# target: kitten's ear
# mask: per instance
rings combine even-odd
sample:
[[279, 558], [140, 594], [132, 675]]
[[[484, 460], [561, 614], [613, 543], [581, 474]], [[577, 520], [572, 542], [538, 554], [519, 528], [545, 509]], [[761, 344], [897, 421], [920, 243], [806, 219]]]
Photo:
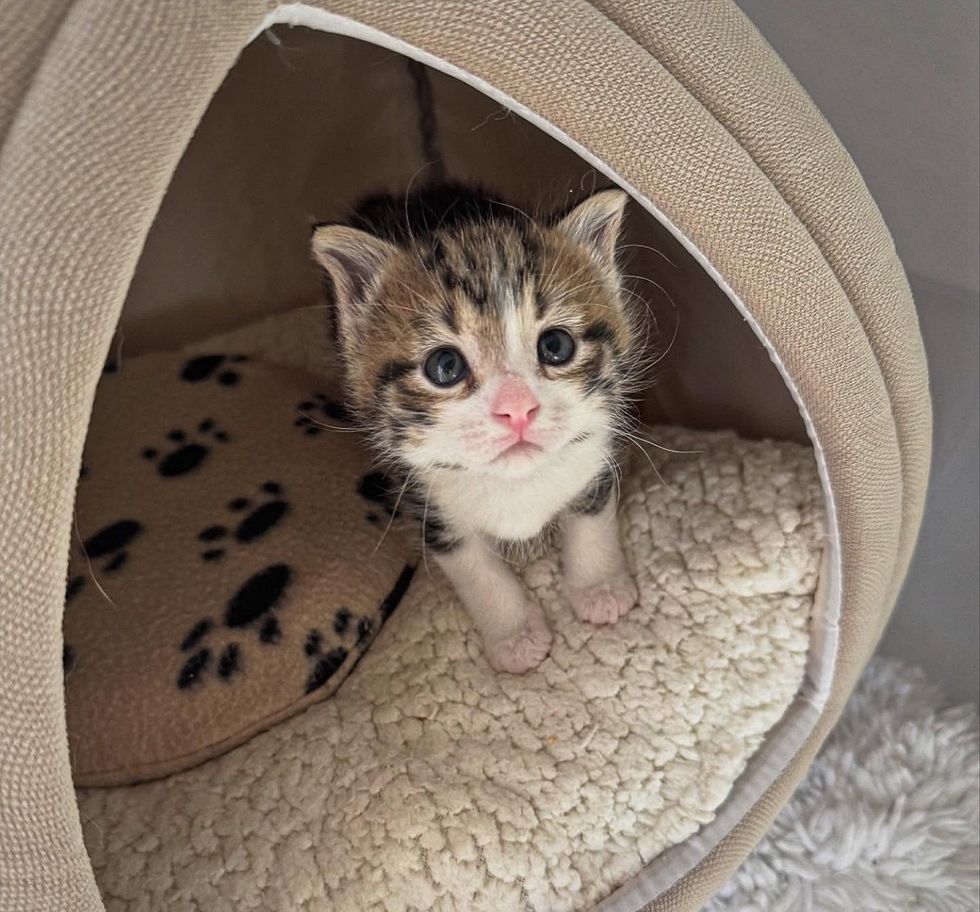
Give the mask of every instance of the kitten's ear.
[[628, 196], [624, 191], [617, 189], [607, 189], [594, 194], [576, 206], [558, 222], [557, 227], [573, 240], [586, 246], [601, 264], [610, 268], [615, 265], [615, 247], [622, 223]]
[[396, 249], [392, 244], [367, 232], [341, 224], [328, 224], [315, 227], [311, 242], [313, 257], [326, 270], [332, 281], [342, 322], [357, 315], [358, 306], [363, 304], [368, 290]]

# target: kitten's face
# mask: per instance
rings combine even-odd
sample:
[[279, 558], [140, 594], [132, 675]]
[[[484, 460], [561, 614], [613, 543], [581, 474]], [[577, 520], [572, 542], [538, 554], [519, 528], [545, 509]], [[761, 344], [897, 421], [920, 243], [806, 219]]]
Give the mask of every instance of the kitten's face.
[[546, 462], [588, 439], [608, 440], [623, 406], [622, 393], [635, 340], [623, 303], [612, 253], [626, 195], [608, 190], [586, 201], [556, 226], [548, 227], [516, 219], [468, 222], [397, 246], [352, 228], [320, 228], [314, 242], [317, 257], [329, 269], [337, 295], [339, 338], [354, 403], [385, 453], [422, 472], [438, 467], [510, 478], [530, 476]]

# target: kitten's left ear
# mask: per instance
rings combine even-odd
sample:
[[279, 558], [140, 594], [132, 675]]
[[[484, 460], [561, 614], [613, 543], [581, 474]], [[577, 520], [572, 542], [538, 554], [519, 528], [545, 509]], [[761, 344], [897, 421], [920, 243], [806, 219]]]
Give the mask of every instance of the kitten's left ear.
[[612, 268], [615, 264], [615, 252], [616, 242], [621, 228], [628, 195], [620, 189], [607, 189], [594, 194], [576, 206], [558, 222], [557, 227], [573, 240], [586, 246], [592, 254], [602, 265]]

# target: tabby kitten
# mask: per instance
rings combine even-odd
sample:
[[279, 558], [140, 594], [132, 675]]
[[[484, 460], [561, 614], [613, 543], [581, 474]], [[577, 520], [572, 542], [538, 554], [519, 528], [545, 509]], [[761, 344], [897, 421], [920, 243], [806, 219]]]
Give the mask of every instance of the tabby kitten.
[[537, 666], [549, 652], [552, 636], [542, 611], [527, 595], [505, 558], [510, 545], [534, 539], [556, 525], [563, 541], [563, 593], [580, 618], [595, 624], [612, 624], [635, 604], [638, 593], [625, 564], [616, 522], [617, 434], [627, 416], [626, 394], [633, 378], [638, 333], [622, 292], [615, 248], [628, 196], [616, 188], [598, 192], [558, 219], [536, 220], [513, 208], [462, 186], [444, 184], [405, 198], [377, 197], [362, 204], [349, 223], [317, 226], [311, 248], [333, 284], [336, 334], [352, 406], [390, 468], [395, 510], [414, 514], [421, 524], [424, 544], [453, 585], [480, 632], [492, 667], [519, 674]]

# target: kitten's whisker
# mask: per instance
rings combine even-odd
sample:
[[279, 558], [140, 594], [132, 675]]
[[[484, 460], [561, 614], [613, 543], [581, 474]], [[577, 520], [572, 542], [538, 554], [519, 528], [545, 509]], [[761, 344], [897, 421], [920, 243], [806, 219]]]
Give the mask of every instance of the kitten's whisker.
[[621, 276], [623, 279], [644, 281], [654, 286], [660, 290], [675, 310], [677, 309], [676, 303], [673, 298], [662, 285], [651, 278], [635, 274], [625, 274]]
[[290, 313], [294, 312], [318, 309], [333, 309], [333, 304], [315, 304], [313, 305], [306, 305], [295, 307], [291, 307], [288, 312]]
[[371, 554], [376, 554], [380, 548], [391, 528], [398, 511], [402, 498], [411, 480], [415, 469], [411, 469], [407, 475], [393, 507], [392, 508], [390, 517], [380, 539]]
[[611, 455], [605, 455], [603, 458], [604, 463], [609, 467], [612, 472], [616, 495], [616, 501], [617, 507], [621, 500], [621, 488], [622, 472], [621, 468], [616, 461]]
[[423, 509], [423, 514], [421, 524], [422, 552], [423, 563], [427, 576], [429, 573], [429, 569], [427, 561], [426, 543], [425, 534], [429, 500], [431, 491], [427, 486]]
[[635, 441], [641, 442], [667, 453], [675, 455], [701, 455], [704, 450], [679, 450], [670, 448], [648, 439], [638, 434], [634, 434], [622, 428], [615, 432], [629, 437]]
[[118, 607], [101, 584], [95, 573], [91, 559], [88, 553], [81, 535], [78, 523], [77, 508], [73, 512], [73, 519], [75, 532], [79, 542], [80, 549], [86, 562], [89, 575], [97, 589], [110, 605], [115, 608]]
[[[409, 200], [412, 186], [414, 182], [424, 170], [430, 166], [431, 162], [424, 162], [412, 175], [407, 184], [404, 196], [404, 202], [403, 207], [404, 211], [406, 231], [411, 235], [411, 221], [409, 209]], [[418, 261], [420, 269], [424, 274], [426, 271], [420, 250], [417, 244], [411, 242], [409, 245], [415, 254]], [[426, 221], [425, 206], [421, 204], [419, 208], [427, 232], [429, 227]]]
[[672, 261], [668, 256], [659, 249], [646, 245], [635, 243], [623, 244], [617, 245], [617, 249], [622, 250], [635, 248], [647, 250], [660, 256], [672, 267], [677, 268], [677, 264]]
[[674, 325], [673, 333], [667, 347], [664, 351], [648, 364], [644, 365], [644, 370], [650, 370], [666, 358], [672, 349], [678, 337], [680, 320], [678, 314], [678, 318]]
[[368, 427], [357, 425], [337, 426], [324, 423], [308, 413], [301, 410], [297, 409], [298, 414], [307, 419], [314, 425], [320, 428], [343, 433], [363, 433], [368, 432]]
[[623, 435], [627, 441], [635, 446], [647, 460], [653, 471], [660, 482], [666, 489], [676, 496], [679, 492], [668, 484], [650, 456], [642, 446], [631, 437], [627, 435]]

